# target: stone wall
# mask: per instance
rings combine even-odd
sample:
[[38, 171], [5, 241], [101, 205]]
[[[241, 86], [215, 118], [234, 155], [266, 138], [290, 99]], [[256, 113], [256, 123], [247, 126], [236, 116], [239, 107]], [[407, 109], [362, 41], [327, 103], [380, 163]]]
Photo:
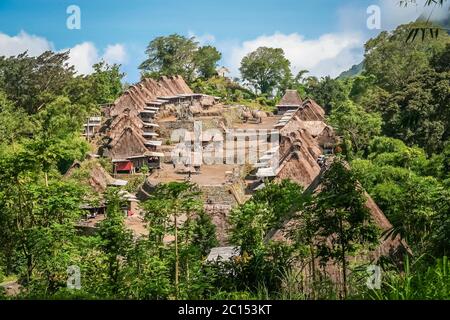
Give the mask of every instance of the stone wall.
[[205, 204], [220, 205], [234, 206], [238, 204], [236, 199], [230, 190], [230, 187], [227, 185], [219, 185], [215, 186], [201, 186], [203, 200], [204, 200]]
[[217, 238], [221, 246], [224, 246], [228, 244], [229, 228], [230, 228], [229, 221], [229, 214], [233, 206], [228, 205], [212, 204], [211, 205], [205, 204], [204, 208], [206, 213], [211, 217], [213, 223], [216, 227], [216, 232]]
[[159, 126], [160, 126], [159, 131], [160, 129], [160, 137], [164, 139], [170, 139], [173, 130], [182, 129], [189, 131], [193, 131], [194, 129], [194, 122], [189, 120], [178, 120], [176, 121], [170, 121], [158, 122]]

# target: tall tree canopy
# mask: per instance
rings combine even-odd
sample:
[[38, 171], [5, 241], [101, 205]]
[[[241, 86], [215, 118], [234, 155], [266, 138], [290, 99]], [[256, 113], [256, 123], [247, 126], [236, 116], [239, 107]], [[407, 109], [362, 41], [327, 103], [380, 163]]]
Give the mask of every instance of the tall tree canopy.
[[410, 25], [404, 25], [399, 27], [391, 34], [384, 32], [366, 44], [365, 74], [375, 80], [373, 85], [367, 92], [369, 98], [363, 99], [363, 105], [368, 109], [381, 112], [384, 122], [383, 131], [386, 135], [401, 139], [409, 145], [416, 144], [424, 148], [430, 153], [441, 151], [450, 136], [450, 122], [448, 106], [450, 105], [450, 97], [448, 89], [449, 77], [448, 57], [450, 36], [443, 35], [436, 39], [427, 38], [423, 41], [416, 41], [412, 43], [405, 43], [405, 36]]
[[276, 88], [277, 90], [283, 81], [292, 77], [289, 60], [285, 58], [283, 49], [277, 48], [261, 47], [250, 53], [242, 59], [240, 70], [243, 80], [248, 82], [248, 83], [261, 93], [271, 95]]
[[9, 99], [14, 102], [17, 107], [21, 107], [30, 114], [36, 113], [56, 96], [63, 94], [65, 88], [74, 75], [74, 68], [68, 64], [68, 57], [69, 52], [57, 53], [48, 51], [36, 57], [30, 57], [26, 52], [14, 57], [0, 57], [0, 84]]
[[221, 59], [222, 55], [215, 47], [209, 45], [205, 46], [199, 48], [196, 53], [195, 58], [195, 64], [199, 76], [205, 79], [208, 79], [216, 75], [216, 70], [217, 62]]
[[345, 100], [348, 95], [349, 88], [345, 81], [333, 79], [327, 76], [319, 81], [314, 77], [308, 78], [305, 82], [306, 89], [306, 93], [310, 96], [314, 97], [315, 101], [320, 105], [326, 109], [324, 110], [328, 113], [339, 103]]
[[73, 67], [68, 64], [69, 52], [57, 53], [48, 51], [36, 57], [30, 57], [26, 52], [17, 56], [7, 57], [0, 57], [0, 88], [15, 107], [24, 110], [30, 115], [38, 113], [58, 97], [65, 96], [79, 109], [78, 113], [84, 117], [86, 112], [95, 110], [99, 104], [109, 103], [115, 100], [122, 92], [121, 81], [124, 75], [119, 71], [120, 65], [109, 65], [103, 61], [94, 65], [94, 72], [89, 75], [76, 75]]
[[195, 41], [195, 37], [188, 38], [184, 36], [176, 34], [158, 37], [150, 42], [146, 50], [148, 57], [139, 67], [144, 73], [151, 76], [172, 75], [181, 75], [189, 82], [193, 81], [198, 76], [208, 78], [214, 76], [217, 63], [220, 59], [221, 55], [216, 48], [209, 46], [200, 47], [198, 42]]
[[405, 42], [411, 27], [414, 27], [415, 23], [400, 26], [392, 33], [385, 31], [381, 33], [375, 38], [368, 41], [365, 46], [366, 50], [364, 66], [367, 73], [375, 76], [380, 87], [391, 92], [398, 90], [407, 84], [409, 79], [420, 74], [429, 67], [431, 57], [440, 52], [445, 48], [446, 44], [450, 42], [450, 36], [446, 35], [436, 38], [429, 38], [424, 41]]

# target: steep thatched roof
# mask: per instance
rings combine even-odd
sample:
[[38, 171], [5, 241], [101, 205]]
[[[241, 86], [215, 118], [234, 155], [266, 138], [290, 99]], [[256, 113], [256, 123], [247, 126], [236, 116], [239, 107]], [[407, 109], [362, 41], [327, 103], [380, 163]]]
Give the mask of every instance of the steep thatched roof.
[[310, 133], [313, 137], [316, 137], [320, 135], [327, 126], [327, 125], [325, 122], [321, 121], [300, 121], [299, 124], [300, 124], [300, 128], [304, 129]]
[[117, 139], [121, 136], [125, 128], [130, 128], [136, 132], [143, 132], [142, 129], [144, 125], [142, 121], [136, 116], [129, 115], [124, 113], [113, 118], [111, 122], [108, 127], [108, 136], [111, 140], [111, 144], [115, 144]]
[[309, 100], [304, 101], [301, 107], [297, 111], [293, 117], [297, 117], [302, 120], [307, 121], [324, 121], [325, 119], [325, 113], [324, 109], [313, 100], [311, 99], [307, 99]]
[[280, 131], [281, 136], [280, 151], [280, 157], [281, 163], [277, 175], [277, 180], [290, 179], [300, 184], [305, 188], [311, 184], [311, 183], [320, 172], [320, 167], [317, 162], [317, 158], [323, 153], [317, 140], [312, 136], [310, 132], [302, 126], [303, 121], [297, 117], [294, 117], [288, 121]]
[[[378, 247], [368, 254], [368, 258], [375, 261], [384, 256], [392, 258], [401, 264], [402, 262], [402, 255], [407, 252], [411, 252], [407, 244], [398, 235], [394, 238], [382, 238]], [[392, 225], [384, 214], [367, 192], [363, 191], [367, 200], [366, 202], [366, 206], [369, 210], [372, 221], [376, 224], [381, 231], [387, 231], [391, 229]], [[281, 241], [288, 241], [288, 237], [286, 233], [290, 228], [295, 227], [295, 222], [291, 220], [287, 220], [280, 229], [270, 231], [266, 239], [268, 240]], [[327, 169], [328, 168], [323, 168], [304, 193], [311, 193], [320, 191], [322, 178]]]
[[113, 107], [111, 109], [111, 116], [119, 115], [127, 108], [129, 108], [131, 112], [137, 114], [144, 109], [147, 104], [158, 99], [158, 97], [175, 96], [185, 94], [191, 94], [193, 93], [181, 76], [174, 76], [172, 77], [162, 77], [157, 81], [153, 79], [146, 78], [134, 85], [130, 86], [128, 90], [121, 95], [114, 103]]
[[[103, 155], [114, 158], [127, 158], [144, 154], [148, 149], [146, 146], [147, 141], [143, 138], [144, 132], [144, 123], [139, 114], [148, 111], [148, 106], [157, 104], [157, 108], [153, 107], [154, 111], [149, 112], [157, 113], [160, 106], [168, 102], [165, 100], [157, 100], [161, 97], [178, 97], [182, 98], [194, 94], [180, 75], [172, 77], [162, 77], [158, 80], [146, 78], [140, 82], [132, 86], [119, 97], [109, 109], [110, 118], [100, 130], [106, 135], [102, 141], [102, 145]], [[201, 111], [201, 105], [194, 111]], [[147, 131], [147, 135], [151, 133]]]
[[142, 131], [137, 131], [129, 126], [122, 129], [118, 135], [112, 140], [107, 144], [107, 149], [104, 155], [114, 159], [125, 159], [130, 157], [139, 156], [145, 154], [148, 150], [145, 144], [146, 142], [142, 135]]
[[65, 174], [64, 179], [69, 179], [73, 178], [90, 187], [94, 192], [98, 193], [102, 193], [106, 190], [107, 186], [115, 183], [115, 179], [106, 171], [96, 159], [92, 159], [81, 162], [74, 162], [74, 163]]
[[299, 107], [302, 105], [302, 101], [299, 94], [298, 94], [297, 90], [286, 90], [285, 94], [277, 105], [277, 107]]

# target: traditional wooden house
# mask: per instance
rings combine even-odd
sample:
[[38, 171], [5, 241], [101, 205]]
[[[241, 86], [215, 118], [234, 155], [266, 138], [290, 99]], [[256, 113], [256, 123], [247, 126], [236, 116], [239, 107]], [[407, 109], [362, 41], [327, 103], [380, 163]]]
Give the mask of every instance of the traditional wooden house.
[[302, 101], [297, 91], [298, 90], [286, 90], [285, 94], [281, 100], [277, 105], [277, 114], [282, 115], [288, 111], [292, 110], [296, 110], [300, 108], [302, 105]]
[[87, 140], [90, 140], [100, 129], [101, 125], [102, 117], [97, 116], [95, 117], [89, 117], [84, 125], [84, 129], [83, 136], [85, 136]]
[[323, 154], [334, 154], [334, 149], [339, 142], [339, 138], [337, 137], [333, 128], [322, 121], [299, 121], [300, 128], [305, 130], [315, 139], [316, 139], [320, 147], [323, 151]]
[[[383, 257], [388, 257], [392, 259], [400, 265], [403, 263], [403, 255], [412, 252], [406, 242], [398, 235], [392, 237], [381, 237], [379, 243], [378, 247], [371, 251], [365, 256], [354, 257], [354, 259], [369, 261], [377, 261]], [[383, 232], [385, 232], [392, 229], [392, 225], [384, 214], [367, 192], [363, 191], [366, 198], [366, 207], [369, 209], [372, 222]], [[289, 241], [289, 230], [295, 227], [296, 222], [292, 220], [288, 219], [280, 229], [275, 229], [268, 233], [266, 240], [283, 241]], [[322, 178], [324, 174], [329, 166], [325, 166], [306, 189], [305, 194], [320, 192]], [[335, 275], [334, 270], [331, 268], [328, 270], [333, 279]], [[358, 188], [362, 188], [360, 184]]]
[[101, 165], [96, 159], [91, 159], [81, 162], [75, 161], [66, 173], [65, 172], [64, 179], [78, 178], [76, 179], [85, 185], [89, 186], [94, 194], [101, 194], [106, 191], [107, 187], [112, 186], [126, 185], [126, 181], [119, 180], [112, 177]]
[[217, 76], [218, 75], [220, 77], [226, 78], [230, 74], [230, 70], [227, 68], [223, 66], [222, 66], [216, 69]]
[[258, 178], [266, 178], [278, 180], [290, 179], [300, 184], [305, 188], [309, 186], [315, 178], [320, 172], [321, 168], [318, 160], [323, 154], [333, 150], [335, 139], [333, 130], [323, 121], [325, 113], [321, 107], [311, 100], [303, 102], [301, 107], [295, 110], [289, 110], [284, 113], [282, 118], [273, 127], [279, 130], [280, 139], [277, 157], [273, 158], [267, 154], [260, 157], [256, 165]]
[[322, 149], [324, 154], [328, 155], [329, 154], [333, 154], [336, 147], [340, 142], [339, 138], [336, 134], [333, 128], [329, 126], [326, 126], [322, 131], [316, 138], [319, 144]]
[[325, 119], [325, 112], [323, 108], [313, 100], [311, 99], [306, 99], [302, 104], [300, 108], [296, 111], [295, 116], [304, 121], [324, 121]]
[[108, 113], [110, 117], [105, 123], [101, 131], [104, 135], [99, 153], [112, 159], [117, 172], [133, 173], [146, 165], [152, 168], [159, 168], [163, 153], [159, 152], [162, 143], [159, 139], [159, 126], [156, 122], [159, 115], [176, 112], [180, 108], [191, 114], [201, 112], [203, 105], [215, 104], [216, 99], [212, 97], [193, 93], [181, 77], [174, 77], [163, 77], [157, 80], [147, 78], [132, 86], [117, 99], [114, 104], [108, 107]]

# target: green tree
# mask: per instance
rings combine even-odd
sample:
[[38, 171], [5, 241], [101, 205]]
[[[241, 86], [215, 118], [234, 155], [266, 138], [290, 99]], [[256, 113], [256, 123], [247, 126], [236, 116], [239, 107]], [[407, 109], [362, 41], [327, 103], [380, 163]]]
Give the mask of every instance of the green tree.
[[347, 152], [353, 152], [357, 153], [367, 148], [372, 138], [380, 134], [382, 122], [380, 115], [373, 113], [368, 113], [361, 107], [348, 100], [341, 102], [335, 106], [329, 118], [330, 123], [336, 130], [339, 135], [343, 137], [344, 141], [348, 148]]
[[15, 108], [12, 102], [7, 99], [5, 94], [0, 91], [0, 143], [10, 144], [14, 144], [19, 141], [25, 136], [33, 132], [32, 122], [24, 110]]
[[264, 203], [273, 210], [273, 219], [269, 221], [271, 229], [279, 227], [281, 223], [285, 222], [293, 214], [301, 209], [304, 202], [303, 189], [301, 186], [296, 183], [286, 179], [278, 183], [266, 181], [265, 186], [262, 190], [258, 190], [253, 196], [252, 201], [256, 203]]
[[312, 205], [307, 209], [311, 215], [315, 216], [316, 235], [317, 239], [322, 240], [317, 244], [318, 249], [317, 254], [323, 263], [330, 261], [340, 263], [342, 275], [343, 297], [346, 298], [347, 294], [347, 283], [348, 255], [354, 253], [359, 245], [368, 245], [377, 243], [378, 235], [377, 229], [372, 221], [369, 209], [366, 205], [367, 200], [364, 192], [359, 185], [354, 174], [341, 159], [336, 159], [322, 177], [320, 193], [312, 196]]
[[366, 107], [378, 112], [382, 115], [384, 122], [383, 129], [383, 133], [388, 136], [400, 139], [409, 145], [418, 145], [426, 150], [429, 154], [440, 152], [443, 148], [446, 142], [450, 137], [450, 114], [448, 111], [448, 105], [450, 97], [448, 91], [449, 76], [448, 72], [437, 72], [430, 68], [422, 70], [421, 74], [413, 75], [402, 88], [397, 91], [390, 93], [382, 93], [374, 96], [366, 105]]
[[441, 52], [432, 57], [431, 63], [432, 67], [438, 72], [441, 72], [450, 71], [450, 43], [448, 43], [444, 51]]
[[333, 108], [347, 99], [349, 92], [348, 86], [344, 80], [339, 80], [333, 79], [327, 76], [320, 80], [320, 81], [314, 78], [310, 78], [305, 85], [306, 94], [311, 97], [320, 105], [324, 107], [326, 112], [329, 113], [333, 110]]
[[15, 272], [19, 273], [24, 282], [28, 284], [35, 280], [44, 280], [49, 291], [54, 291], [62, 280], [62, 276], [70, 259], [67, 254], [71, 248], [71, 240], [75, 233], [74, 224], [80, 216], [79, 204], [84, 194], [84, 190], [74, 183], [55, 180], [45, 183], [35, 172], [34, 164], [26, 164], [29, 159], [23, 157], [23, 154], [17, 152], [12, 155], [2, 155], [0, 166], [2, 170], [0, 188], [0, 224], [2, 228], [0, 232], [0, 238], [4, 245], [1, 249], [9, 272]]
[[179, 75], [183, 76], [186, 81], [193, 82], [198, 76], [204, 79], [208, 79], [212, 77], [216, 74], [216, 69], [217, 63], [221, 58], [221, 53], [214, 47], [209, 45], [200, 47], [194, 36], [190, 38], [176, 34], [158, 37], [150, 42], [146, 50], [148, 57], [139, 67], [146, 76], [157, 77], [164, 75], [169, 76]]
[[222, 55], [215, 47], [209, 45], [198, 48], [194, 57], [194, 61], [196, 68], [197, 72], [201, 78], [206, 79], [212, 78], [216, 73], [217, 62], [221, 59]]
[[96, 103], [99, 104], [112, 103], [115, 99], [119, 97], [122, 92], [122, 86], [121, 81], [125, 75], [120, 72], [120, 65], [114, 64], [110, 65], [103, 61], [100, 62], [93, 65], [94, 72], [88, 76], [88, 81], [91, 86], [91, 94], [95, 99]]
[[110, 189], [106, 196], [107, 206], [106, 219], [99, 223], [99, 236], [101, 240], [101, 249], [107, 257], [109, 283], [113, 296], [119, 292], [121, 282], [121, 272], [123, 268], [124, 261], [132, 247], [133, 237], [131, 231], [126, 229], [124, 222], [125, 216], [123, 208], [125, 204], [118, 190]]
[[267, 233], [270, 229], [270, 221], [273, 221], [273, 211], [264, 203], [257, 203], [250, 201], [232, 211], [230, 218], [231, 225], [233, 226], [231, 232], [231, 239], [233, 243], [240, 246], [242, 251], [251, 254], [253, 254], [264, 247], [264, 239]]
[[[148, 222], [149, 232], [149, 238], [155, 240], [160, 247], [164, 244], [164, 237], [173, 233], [174, 239], [175, 273], [175, 292], [177, 298], [179, 293], [180, 257], [180, 246], [188, 247], [192, 239], [191, 234], [191, 230], [189, 229], [190, 223], [194, 214], [201, 212], [202, 208], [202, 202], [199, 197], [200, 193], [196, 185], [187, 183], [171, 182], [170, 183], [159, 185], [155, 191], [151, 196], [144, 204], [145, 217]], [[184, 219], [184, 223], [180, 222], [180, 216]], [[185, 268], [188, 272], [189, 267]], [[181, 232], [181, 240], [180, 237], [180, 230]]]
[[195, 224], [193, 232], [194, 234], [192, 242], [193, 246], [198, 249], [203, 256], [207, 255], [212, 247], [216, 247], [219, 243], [217, 239], [216, 232], [216, 226], [212, 222], [211, 218], [205, 211], [201, 211], [195, 221]]
[[448, 34], [441, 37], [427, 40], [422, 42], [418, 41], [405, 43], [411, 27], [415, 27], [413, 22], [412, 24], [400, 26], [391, 33], [386, 31], [382, 32], [375, 38], [368, 41], [365, 46], [366, 49], [364, 65], [366, 74], [375, 76], [377, 84], [382, 88], [391, 92], [403, 89], [410, 78], [418, 75], [425, 71], [429, 66], [429, 59], [437, 53], [442, 52], [450, 40]]
[[182, 75], [188, 82], [193, 81], [195, 69], [195, 58], [198, 45], [194, 37], [188, 38], [177, 34], [173, 34], [166, 37], [158, 37], [150, 42], [146, 50], [148, 57], [139, 67], [142, 71], [159, 76], [162, 75]]
[[144, 239], [138, 239], [134, 244], [127, 256], [127, 262], [122, 271], [126, 284], [120, 288], [123, 297], [141, 300], [142, 299], [149, 299], [153, 300], [160, 299], [168, 299], [172, 290], [170, 260], [162, 258], [156, 254], [148, 240]]
[[[446, 179], [441, 174], [440, 156], [429, 159], [424, 151], [417, 147], [409, 148], [402, 141], [390, 138], [378, 137], [372, 142], [369, 148], [368, 160], [353, 160], [352, 166], [358, 178], [362, 183], [393, 225], [393, 229], [389, 231], [389, 235], [394, 236], [398, 234], [407, 241], [415, 254], [432, 253], [438, 256], [449, 251], [447, 246], [443, 244], [448, 234], [448, 226], [446, 216], [448, 212], [448, 191], [439, 179]], [[429, 176], [433, 173], [436, 177]]]
[[82, 120], [76, 109], [73, 108], [67, 98], [60, 97], [48, 105], [45, 110], [36, 115], [38, 127], [33, 139], [25, 142], [25, 153], [28, 158], [32, 159], [41, 166], [47, 182], [50, 170], [56, 166], [61, 169], [67, 169], [67, 162], [73, 163], [74, 159], [82, 159], [88, 150], [87, 143], [79, 136]]
[[285, 58], [283, 49], [278, 48], [261, 47], [250, 53], [242, 59], [240, 70], [243, 80], [248, 81], [248, 83], [261, 93], [264, 94], [271, 95], [273, 92], [286, 77], [292, 77], [290, 70], [290, 64], [289, 60]]
[[0, 57], [0, 84], [9, 99], [14, 102], [15, 106], [21, 108], [30, 114], [34, 114], [43, 108], [57, 96], [62, 95], [66, 86], [74, 75], [74, 68], [68, 65], [69, 52], [59, 53], [55, 53], [48, 51], [36, 57], [30, 57], [26, 52], [14, 57]]

